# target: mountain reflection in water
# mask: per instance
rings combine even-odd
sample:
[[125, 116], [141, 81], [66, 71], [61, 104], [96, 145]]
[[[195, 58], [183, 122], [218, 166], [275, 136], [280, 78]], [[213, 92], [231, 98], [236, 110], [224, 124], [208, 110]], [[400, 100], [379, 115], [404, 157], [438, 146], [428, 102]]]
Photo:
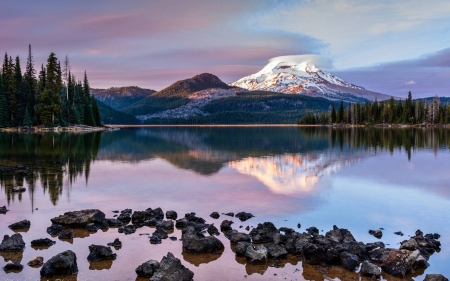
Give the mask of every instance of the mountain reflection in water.
[[[436, 154], [441, 149], [449, 148], [450, 140], [448, 131], [437, 129], [390, 129], [360, 128], [350, 129], [271, 127], [223, 127], [213, 128], [187, 127], [177, 128], [158, 127], [141, 129], [126, 129], [108, 132], [82, 133], [47, 133], [37, 134], [15, 133], [0, 133], [0, 184], [5, 193], [8, 204], [15, 199], [20, 201], [25, 194], [33, 198], [36, 187], [39, 184], [55, 206], [65, 191], [70, 199], [70, 187], [75, 180], [83, 179], [87, 186], [92, 163], [96, 161], [118, 162], [131, 164], [156, 158], [163, 159], [179, 169], [188, 170], [202, 176], [212, 176], [225, 167], [236, 169], [239, 173], [255, 177], [274, 193], [286, 195], [312, 192], [316, 183], [321, 179], [339, 171], [346, 166], [376, 154], [390, 152], [405, 151], [409, 160], [415, 151], [422, 149], [433, 150]], [[12, 189], [16, 186], [26, 186], [27, 193], [15, 193]], [[26, 167], [13, 169], [18, 164]]]

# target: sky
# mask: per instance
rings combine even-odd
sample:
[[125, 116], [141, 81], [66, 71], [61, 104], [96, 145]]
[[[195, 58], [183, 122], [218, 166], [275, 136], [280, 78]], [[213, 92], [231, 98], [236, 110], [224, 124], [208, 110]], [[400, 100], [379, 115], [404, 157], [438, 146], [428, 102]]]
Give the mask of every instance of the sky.
[[225, 82], [230, 83], [262, 69], [272, 57], [291, 55], [317, 55], [328, 63], [317, 66], [347, 81], [370, 90], [399, 97], [406, 97], [409, 90], [414, 97], [435, 96], [450, 96], [450, 0], [396, 0], [306, 0], [302, 1], [286, 0], [231, 0], [223, 1], [201, 0], [139, 0], [129, 1], [107, 0], [52, 1], [48, 0], [32, 1], [2, 1], [0, 3], [0, 52], [13, 56], [19, 55], [24, 65], [29, 44], [31, 44], [35, 62], [38, 68], [45, 61], [51, 51], [62, 61], [67, 54], [70, 59], [72, 72], [80, 79], [86, 69], [92, 88], [105, 88], [123, 86], [136, 86], [158, 90], [166, 87], [178, 80], [185, 79], [204, 72], [215, 74]]

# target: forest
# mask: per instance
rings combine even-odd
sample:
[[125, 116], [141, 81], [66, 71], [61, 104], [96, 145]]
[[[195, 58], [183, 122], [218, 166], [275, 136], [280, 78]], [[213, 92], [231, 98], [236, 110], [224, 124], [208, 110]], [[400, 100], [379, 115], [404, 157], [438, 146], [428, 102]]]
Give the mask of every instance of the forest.
[[99, 110], [95, 98], [91, 95], [87, 76], [85, 72], [83, 81], [78, 81], [70, 70], [70, 62], [67, 54], [62, 64], [52, 51], [48, 57], [46, 65], [42, 64], [37, 77], [32, 54], [31, 45], [29, 45], [26, 65], [24, 73], [22, 73], [19, 55], [14, 59], [6, 53], [5, 54], [0, 75], [0, 127], [13, 127], [42, 125], [51, 127], [77, 125], [102, 126]]
[[345, 106], [342, 100], [336, 110], [334, 102], [329, 108], [328, 112], [312, 113], [308, 113], [298, 120], [298, 124], [318, 124], [322, 125], [333, 124], [350, 124], [354, 125], [379, 124], [421, 124], [425, 123], [430, 124], [450, 124], [450, 107], [448, 103], [442, 103], [440, 98], [437, 96], [431, 99], [419, 99], [413, 100], [410, 91], [406, 100], [395, 100], [392, 96], [388, 101], [378, 102], [379, 101], [360, 103], [349, 103]]

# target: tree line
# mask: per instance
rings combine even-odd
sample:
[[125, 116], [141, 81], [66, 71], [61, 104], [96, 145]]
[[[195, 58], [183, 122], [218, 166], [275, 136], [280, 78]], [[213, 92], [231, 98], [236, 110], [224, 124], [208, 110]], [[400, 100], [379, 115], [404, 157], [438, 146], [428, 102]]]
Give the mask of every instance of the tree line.
[[308, 113], [298, 120], [298, 124], [320, 124], [324, 125], [331, 124], [350, 124], [354, 125], [377, 124], [420, 124], [424, 123], [431, 124], [450, 124], [450, 104], [441, 104], [439, 96], [435, 96], [431, 101], [424, 100], [413, 100], [410, 91], [406, 100], [395, 101], [393, 97], [386, 101], [378, 102], [375, 98], [375, 102], [355, 103], [350, 103], [345, 107], [343, 101], [340, 102], [337, 111], [333, 102], [328, 111], [329, 112], [313, 113]]
[[46, 66], [42, 65], [37, 78], [30, 44], [29, 44], [26, 68], [22, 74], [19, 55], [14, 59], [6, 53], [5, 54], [0, 75], [0, 127], [27, 126], [43, 125], [48, 126], [66, 126], [76, 124], [92, 126], [102, 126], [99, 110], [95, 98], [91, 95], [87, 76], [85, 72], [83, 81], [77, 81], [75, 77], [70, 71], [70, 63], [67, 55], [62, 65], [53, 51], [48, 57]]

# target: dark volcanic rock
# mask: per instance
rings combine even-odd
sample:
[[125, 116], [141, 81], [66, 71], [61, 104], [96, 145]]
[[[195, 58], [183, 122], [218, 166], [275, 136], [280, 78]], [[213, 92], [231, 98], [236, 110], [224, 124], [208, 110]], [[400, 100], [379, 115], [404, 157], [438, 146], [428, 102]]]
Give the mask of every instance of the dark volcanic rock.
[[265, 247], [267, 248], [269, 257], [277, 259], [280, 258], [287, 256], [288, 253], [284, 245], [279, 245], [272, 243], [268, 244], [266, 244]]
[[279, 232], [280, 231], [285, 233], [285, 235], [289, 235], [296, 232], [295, 231], [295, 230], [291, 228], [284, 227], [280, 227], [282, 228], [279, 228]]
[[409, 240], [402, 241], [401, 244], [400, 249], [404, 249], [408, 250], [413, 251], [419, 248], [419, 244], [417, 242], [414, 238], [410, 238]]
[[127, 225], [123, 227], [120, 227], [118, 230], [119, 233], [123, 233], [127, 235], [134, 233], [135, 233], [136, 229], [133, 225]]
[[144, 225], [149, 226], [155, 226], [162, 220], [159, 220], [155, 218], [151, 218], [147, 220], [144, 223]]
[[303, 247], [303, 254], [305, 258], [305, 262], [313, 265], [320, 264], [326, 264], [330, 265], [339, 264], [340, 260], [339, 250], [334, 249], [332, 245], [322, 245], [312, 244], [308, 244]]
[[98, 227], [93, 223], [90, 223], [86, 225], [86, 229], [90, 232], [95, 233], [98, 231]]
[[23, 220], [12, 224], [8, 226], [11, 229], [20, 229], [29, 228], [30, 226], [30, 221], [26, 220]]
[[47, 238], [42, 238], [44, 239], [40, 239], [32, 240], [31, 243], [32, 246], [51, 246], [55, 244], [56, 242], [51, 240]]
[[189, 226], [182, 231], [182, 239], [181, 237], [184, 252], [195, 254], [212, 253], [217, 253], [225, 248], [222, 242], [214, 236], [210, 236], [206, 237], [201, 233], [196, 231], [194, 227]]
[[381, 248], [380, 247], [369, 251], [368, 253], [369, 255], [370, 260], [376, 263], [382, 263], [388, 256], [391, 251], [393, 251], [393, 249], [389, 249]]
[[162, 209], [158, 207], [159, 208], [154, 209], [148, 208], [146, 211], [148, 219], [149, 218], [154, 218], [158, 220], [163, 220], [164, 218], [164, 213]]
[[153, 244], [161, 244], [161, 239], [159, 237], [155, 236], [151, 236], [150, 239], [150, 243]]
[[316, 227], [312, 226], [314, 227], [310, 227], [306, 229], [307, 233], [311, 235], [318, 235], [319, 233], [319, 231]]
[[60, 233], [58, 236], [59, 239], [73, 239], [74, 237], [74, 232], [71, 228], [71, 230], [67, 230]]
[[217, 219], [221, 216], [220, 215], [218, 212], [212, 212], [214, 213], [211, 213], [210, 217], [215, 218], [213, 219]]
[[268, 252], [267, 248], [263, 245], [260, 246], [255, 248], [252, 245], [248, 247], [247, 246], [245, 255], [246, 257], [248, 262], [252, 264], [266, 264], [268, 260]]
[[209, 226], [204, 224], [206, 221], [202, 218], [195, 216], [195, 213], [187, 213], [184, 218], [177, 220], [176, 219], [176, 224], [175, 224], [177, 228], [185, 228], [188, 226], [192, 226], [196, 228], [199, 232], [201, 229], [205, 229]]
[[132, 211], [131, 209], [124, 209], [126, 210], [122, 210], [117, 218], [119, 220], [123, 222], [127, 223], [131, 221]]
[[107, 260], [111, 260], [116, 259], [116, 254], [112, 252], [111, 247], [108, 247], [100, 245], [90, 245], [89, 248], [90, 253], [89, 254], [87, 258], [88, 261], [91, 262]]
[[238, 218], [242, 221], [245, 221], [253, 217], [254, 217], [254, 215], [250, 213], [242, 212], [240, 212], [238, 213], [234, 216]]
[[223, 220], [220, 226], [221, 231], [228, 231], [232, 229], [231, 226], [234, 222], [228, 220], [224, 220], [224, 222]]
[[448, 281], [448, 279], [442, 275], [440, 274], [426, 274], [424, 281]]
[[117, 219], [116, 219], [111, 218], [107, 219], [107, 222], [110, 227], [119, 227], [123, 226], [123, 222]]
[[52, 224], [51, 226], [47, 228], [47, 233], [51, 235], [57, 235], [62, 232], [63, 228], [63, 226], [58, 224]]
[[229, 239], [231, 244], [235, 244], [242, 241], [243, 242], [251, 242], [251, 239], [249, 235], [245, 233], [238, 232], [237, 230], [229, 230], [225, 235], [225, 237]]
[[43, 266], [40, 271], [41, 277], [47, 277], [45, 278], [61, 275], [70, 275], [78, 273], [77, 261], [75, 253], [70, 250], [67, 250], [49, 259]]
[[373, 277], [378, 278], [381, 276], [381, 271], [378, 267], [373, 264], [366, 261], [364, 261], [361, 266], [361, 268], [359, 274], [363, 276], [369, 277]]
[[158, 221], [156, 225], [156, 228], [161, 228], [165, 230], [169, 230], [174, 228], [174, 222], [171, 220], [160, 220], [162, 221]]
[[34, 258], [27, 263], [27, 265], [31, 266], [32, 267], [41, 266], [43, 263], [43, 259], [44, 261], [43, 257], [39, 256], [38, 256]]
[[182, 265], [180, 260], [174, 257], [172, 253], [169, 252], [161, 261], [159, 267], [150, 279], [150, 281], [168, 281], [172, 280], [183, 281], [190, 281], [193, 279], [194, 273]]
[[325, 237], [328, 238], [337, 243], [345, 243], [356, 242], [356, 241], [351, 233], [346, 229], [341, 229], [334, 225], [333, 228], [333, 230], [329, 231], [325, 234]]
[[220, 235], [219, 230], [213, 225], [215, 224], [212, 224], [208, 226], [207, 231], [211, 236], [214, 235]]
[[170, 210], [166, 212], [166, 217], [167, 219], [176, 220], [178, 215], [177, 214], [175, 211], [171, 210]]
[[312, 241], [311, 235], [310, 235], [306, 233], [298, 233], [296, 232], [289, 235], [286, 242], [286, 250], [290, 253], [296, 255], [302, 255], [303, 253], [304, 248], [309, 245]]
[[247, 247], [252, 246], [252, 244], [248, 242], [239, 242], [236, 244], [235, 251], [236, 255], [239, 256], [245, 256], [246, 251]]
[[132, 222], [135, 224], [143, 224], [147, 217], [147, 212], [145, 211], [134, 211], [131, 217]]
[[368, 252], [374, 249], [379, 248], [385, 248], [385, 244], [383, 242], [379, 241], [380, 242], [368, 243], [365, 245], [365, 248]]
[[86, 228], [87, 224], [92, 223], [96, 224], [100, 228], [108, 224], [105, 218], [105, 214], [97, 209], [88, 209], [86, 210], [77, 211], [71, 212], [67, 212], [55, 218], [51, 219], [52, 223], [75, 228]]
[[394, 234], [401, 236], [405, 235], [400, 231], [397, 232], [394, 232]]
[[10, 211], [5, 207], [7, 206], [2, 206], [4, 207], [0, 207], [0, 214], [6, 214], [7, 211]]
[[21, 234], [16, 233], [18, 234], [13, 234], [12, 236], [6, 235], [5, 234], [1, 244], [0, 245], [0, 252], [23, 252], [25, 247], [25, 244], [22, 238]]
[[356, 255], [346, 252], [341, 252], [340, 255], [341, 264], [347, 269], [351, 271], [355, 270], [355, 269], [359, 264], [359, 259]]
[[157, 228], [152, 235], [153, 236], [155, 236], [159, 238], [160, 239], [164, 239], [168, 238], [168, 233], [165, 229], [159, 228]]
[[122, 247], [122, 242], [118, 239], [120, 238], [116, 238], [114, 241], [107, 244], [108, 246], [112, 246], [116, 248]]
[[229, 216], [234, 217], [234, 212], [230, 212], [223, 214]]
[[258, 224], [258, 226], [250, 231], [250, 235], [254, 243], [259, 243], [272, 242], [274, 241], [273, 236], [274, 238], [274, 234], [279, 233], [279, 230], [270, 222], [265, 222], [262, 224]]
[[4, 271], [21, 271], [23, 269], [23, 265], [22, 265], [19, 263], [9, 263], [7, 264], [6, 264], [4, 268], [3, 267]]
[[369, 230], [369, 234], [374, 236], [375, 237], [379, 239], [382, 238], [382, 232], [379, 228], [378, 230]]
[[159, 262], [155, 260], [150, 260], [138, 266], [135, 271], [138, 276], [140, 277], [144, 277], [148, 278], [152, 277], [154, 273], [160, 266]]
[[381, 267], [384, 271], [398, 277], [404, 278], [407, 273], [412, 271], [414, 262], [419, 256], [420, 252], [417, 250], [413, 252], [406, 250], [392, 250], [383, 262]]

